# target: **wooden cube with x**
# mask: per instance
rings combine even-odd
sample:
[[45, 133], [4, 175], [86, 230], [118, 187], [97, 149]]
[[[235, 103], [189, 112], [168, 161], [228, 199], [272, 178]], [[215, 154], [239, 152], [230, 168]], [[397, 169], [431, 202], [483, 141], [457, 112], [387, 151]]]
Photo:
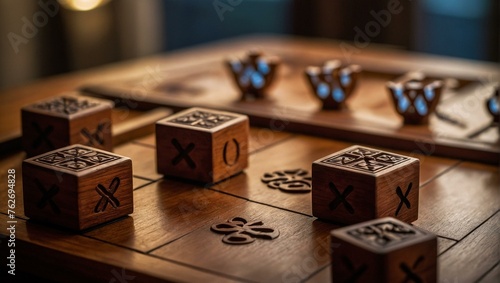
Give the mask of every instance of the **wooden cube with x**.
[[313, 215], [322, 219], [345, 224], [351, 224], [387, 216], [393, 217], [409, 223], [418, 219], [418, 210], [420, 163], [418, 159], [375, 149], [355, 145], [317, 160], [312, 164], [312, 203]]
[[45, 100], [33, 103], [22, 108], [21, 112], [22, 122], [22, 138], [23, 148], [29, 157], [37, 155], [66, 146], [74, 144], [81, 144], [109, 151], [112, 151], [111, 113], [114, 103], [110, 101], [80, 96], [72, 93], [58, 96]]
[[398, 220], [392, 217], [387, 217], [360, 223], [331, 231], [331, 269], [333, 282], [437, 282], [437, 239], [436, 235]]
[[27, 159], [23, 161], [23, 195], [25, 215], [32, 219], [65, 227], [74, 230], [83, 230], [115, 219], [133, 213], [132, 161], [127, 157], [86, 146], [77, 144], [55, 150]]
[[249, 121], [246, 115], [203, 108], [191, 108], [156, 122], [157, 171], [161, 174], [192, 180], [204, 183], [215, 183], [238, 173], [245, 169], [248, 165]]

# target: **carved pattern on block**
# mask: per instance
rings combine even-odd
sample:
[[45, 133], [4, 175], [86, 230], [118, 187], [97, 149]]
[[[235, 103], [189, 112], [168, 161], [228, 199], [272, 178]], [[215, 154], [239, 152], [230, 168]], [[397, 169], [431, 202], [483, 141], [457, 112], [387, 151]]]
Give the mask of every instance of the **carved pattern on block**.
[[214, 113], [203, 111], [197, 110], [182, 116], [176, 118], [168, 121], [170, 122], [197, 127], [203, 128], [210, 129], [223, 124], [235, 118], [234, 116], [218, 114], [219, 113]]
[[366, 149], [361, 147], [359, 147], [321, 161], [322, 163], [335, 165], [362, 171], [374, 173], [384, 170], [410, 159], [404, 157], [380, 151]]
[[79, 99], [71, 97], [59, 97], [49, 101], [43, 102], [33, 105], [34, 108], [51, 112], [57, 113], [68, 114], [67, 115], [76, 113], [82, 110], [87, 109], [93, 107], [97, 105], [97, 103], [89, 101], [85, 99]]
[[92, 132], [86, 128], [84, 128], [79, 132], [86, 141], [85, 145], [90, 146], [103, 145], [105, 141], [104, 136], [104, 132], [109, 129], [110, 124], [108, 123], [110, 122], [100, 122], [95, 130], [96, 131]]
[[334, 210], [341, 204], [343, 204], [344, 208], [351, 214], [355, 213], [354, 209], [350, 203], [346, 200], [347, 196], [354, 190], [353, 186], [350, 185], [346, 187], [342, 193], [339, 191], [333, 182], [329, 182], [329, 188], [335, 196], [335, 200], [334, 198], [329, 204], [329, 209], [333, 211]]
[[350, 236], [376, 247], [387, 247], [407, 240], [413, 238], [419, 234], [416, 231], [409, 227], [401, 225], [395, 223], [390, 221], [385, 222], [377, 223], [354, 229], [347, 232]]
[[402, 208], [403, 204], [405, 205], [407, 209], [410, 209], [411, 208], [411, 204], [409, 200], [408, 199], [408, 195], [410, 194], [412, 187], [412, 182], [410, 182], [404, 194], [404, 196], [402, 190], [399, 186], [396, 189], [396, 193], [400, 200], [400, 203], [399, 203], [395, 213], [396, 217], [397, 216]]
[[340, 257], [342, 263], [350, 273], [349, 277], [345, 280], [342, 282], [357, 282], [359, 279], [369, 267], [365, 264], [363, 264], [357, 267], [353, 264], [351, 260], [346, 256], [341, 256], [341, 259]]
[[274, 189], [279, 189], [285, 192], [311, 192], [312, 183], [311, 185], [312, 179], [308, 171], [301, 169], [294, 169], [292, 170], [287, 170], [275, 171], [271, 173], [266, 173], [261, 177], [261, 181], [267, 184], [268, 187]]
[[103, 212], [106, 210], [108, 204], [110, 204], [115, 209], [119, 207], [120, 206], [120, 202], [119, 201], [114, 195], [118, 188], [120, 184], [120, 179], [119, 177], [115, 177], [111, 182], [108, 188], [104, 187], [103, 185], [99, 183], [96, 187], [95, 189], [96, 191], [101, 197], [97, 203], [94, 209], [94, 213]]
[[241, 217], [235, 217], [230, 219], [223, 223], [215, 224], [211, 226], [211, 230], [217, 233], [225, 234], [222, 240], [224, 243], [237, 245], [242, 244], [248, 244], [254, 242], [256, 237], [257, 238], [269, 240], [273, 240], [279, 236], [279, 230], [265, 226], [262, 221], [257, 221], [249, 222], [245, 219]]
[[42, 195], [39, 201], [36, 206], [40, 209], [44, 209], [47, 205], [47, 204], [51, 207], [52, 211], [56, 214], [60, 214], [61, 212], [59, 208], [52, 198], [59, 193], [59, 187], [54, 184], [49, 189], [45, 188], [43, 184], [37, 179], [35, 179], [35, 182]]
[[[228, 141], [224, 144], [223, 151], [223, 159], [224, 163], [228, 166], [232, 166], [236, 164], [238, 162], [240, 154], [240, 148], [239, 144], [237, 140], [233, 138], [232, 140], [230, 141]], [[234, 144], [235, 148], [235, 155], [233, 159], [231, 161], [228, 157], [228, 153], [227, 155], [228, 148], [231, 142]]]
[[76, 146], [72, 148], [48, 154], [35, 159], [34, 161], [44, 164], [63, 168], [77, 172], [84, 170], [119, 159], [120, 157], [96, 151], [89, 149]]
[[420, 257], [416, 259], [416, 260], [411, 267], [406, 264], [407, 263], [402, 262], [399, 266], [401, 270], [406, 274], [405, 278], [402, 282], [424, 282], [420, 276], [413, 271], [425, 260], [424, 256], [420, 256]]
[[194, 143], [189, 143], [184, 149], [177, 139], [173, 138], [175, 139], [172, 139], [172, 143], [178, 152], [178, 155], [177, 155], [173, 158], [171, 162], [174, 166], [178, 164], [183, 160], [185, 160], [188, 165], [191, 169], [195, 169], [196, 165], [192, 158], [191, 158], [189, 154], [195, 147]]
[[38, 134], [37, 138], [33, 140], [32, 147], [34, 149], [38, 149], [36, 148], [40, 147], [44, 142], [50, 150], [55, 149], [55, 147], [48, 137], [53, 131], [54, 127], [50, 125], [42, 129], [39, 124], [33, 121], [32, 124], [34, 131]]

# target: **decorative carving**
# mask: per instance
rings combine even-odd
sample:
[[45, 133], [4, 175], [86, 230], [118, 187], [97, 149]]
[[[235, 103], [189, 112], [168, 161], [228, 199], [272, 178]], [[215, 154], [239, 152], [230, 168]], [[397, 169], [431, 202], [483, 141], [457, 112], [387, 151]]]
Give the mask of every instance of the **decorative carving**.
[[384, 170], [408, 160], [408, 158], [402, 156], [396, 155], [381, 151], [370, 150], [360, 147], [359, 147], [352, 150], [329, 158], [321, 161], [323, 163], [335, 165], [337, 166], [351, 168], [360, 171], [365, 171], [373, 173], [376, 173], [382, 170]]
[[245, 99], [246, 95], [250, 95], [256, 98], [263, 98], [271, 85], [273, 83], [276, 71], [280, 63], [279, 59], [275, 57], [264, 57], [261, 52], [254, 51], [250, 51], [247, 58], [241, 60], [235, 59], [227, 60], [226, 63], [233, 76], [235, 82], [242, 94], [242, 99]]
[[374, 246], [379, 247], [387, 247], [406, 240], [412, 238], [417, 235], [416, 231], [408, 227], [389, 221], [377, 223], [354, 229], [347, 232], [348, 234], [357, 239]]
[[38, 137], [34, 140], [32, 144], [32, 148], [36, 149], [42, 145], [42, 143], [45, 143], [49, 149], [50, 150], [55, 149], [54, 145], [53, 144], [48, 137], [53, 131], [54, 127], [50, 125], [46, 127], [46, 128], [42, 130], [38, 123], [32, 121], [32, 125], [35, 131], [38, 135]]
[[228, 141], [224, 144], [223, 151], [223, 158], [224, 162], [227, 166], [231, 166], [235, 165], [238, 161], [240, 154], [240, 148], [239, 144], [237, 140], [233, 138], [231, 141], [235, 146], [236, 152], [233, 160], [228, 160], [227, 154], [227, 150], [230, 142]]
[[267, 184], [268, 187], [274, 189], [279, 189], [285, 192], [292, 192], [296, 193], [309, 192], [311, 191], [311, 186], [312, 178], [308, 172], [308, 171], [301, 169], [295, 169], [289, 170], [275, 171], [271, 173], [266, 173], [261, 177], [261, 181]]
[[59, 187], [55, 185], [51, 185], [50, 189], [46, 189], [41, 182], [37, 179], [35, 179], [35, 182], [38, 188], [42, 194], [42, 196], [40, 200], [36, 205], [39, 209], [43, 209], [48, 203], [52, 210], [55, 214], [60, 214], [61, 212], [57, 205], [56, 204], [52, 199], [59, 191]]
[[52, 100], [36, 104], [32, 107], [50, 112], [59, 113], [70, 115], [89, 108], [93, 107], [97, 105], [97, 103], [91, 102], [85, 99], [81, 99], [72, 97], [59, 97]]
[[393, 81], [387, 82], [387, 87], [391, 94], [391, 97], [397, 112], [399, 114], [404, 118], [404, 124], [424, 124], [428, 122], [429, 115], [434, 112], [439, 102], [444, 83], [439, 80], [433, 80], [427, 83], [424, 79], [424, 75], [420, 73], [411, 73], [406, 75], [394, 82]]
[[333, 211], [334, 210], [341, 204], [343, 204], [345, 208], [350, 214], [354, 214], [354, 209], [346, 199], [347, 197], [354, 189], [352, 185], [347, 186], [341, 194], [339, 190], [338, 190], [333, 182], [329, 182], [329, 188], [333, 193], [335, 195], [335, 199], [330, 202], [329, 205], [329, 209]]
[[220, 114], [203, 111], [196, 110], [185, 115], [181, 116], [169, 121], [170, 122], [187, 125], [195, 127], [210, 129], [223, 124], [235, 118], [234, 116]]
[[59, 167], [78, 172], [84, 170], [106, 163], [119, 159], [120, 157], [96, 151], [86, 148], [75, 146], [75, 147], [48, 154], [35, 159], [34, 161], [44, 164], [47, 164], [52, 166]]
[[188, 165], [191, 169], [195, 169], [196, 165], [192, 158], [188, 155], [195, 147], [194, 143], [189, 143], [186, 148], [183, 148], [181, 144], [179, 143], [177, 139], [173, 138], [175, 139], [172, 139], [172, 143], [178, 152], [178, 155], [173, 158], [171, 162], [174, 166], [178, 164], [183, 160], [185, 160]]
[[279, 230], [265, 226], [263, 222], [261, 221], [248, 222], [247, 220], [241, 217], [235, 217], [230, 219], [223, 223], [215, 224], [211, 226], [211, 230], [217, 233], [225, 234], [222, 241], [227, 244], [248, 244], [254, 242], [255, 238], [259, 238], [269, 240], [273, 240], [279, 236]]
[[363, 264], [356, 268], [352, 262], [347, 256], [343, 255], [339, 258], [343, 264], [350, 273], [349, 277], [345, 280], [342, 282], [357, 282], [358, 280], [368, 268], [367, 264]]
[[396, 210], [395, 215], [397, 216], [399, 213], [401, 209], [403, 204], [409, 209], [411, 208], [411, 204], [407, 197], [408, 197], [409, 194], [412, 188], [412, 182], [410, 182], [404, 195], [400, 187], [398, 186], [396, 189], [396, 193], [399, 198], [400, 198], [400, 202]]
[[96, 191], [101, 197], [97, 203], [94, 209], [94, 213], [103, 212], [106, 210], [108, 203], [115, 209], [120, 206], [120, 202], [119, 201], [114, 195], [114, 194], [117, 190], [120, 184], [120, 179], [119, 177], [115, 177], [111, 182], [108, 188], [106, 189], [102, 184], [98, 184], [95, 189]]
[[343, 66], [339, 60], [331, 60], [324, 63], [324, 65], [320, 67], [316, 66], [310, 66], [306, 68], [305, 73], [307, 79], [315, 95], [322, 103], [322, 108], [326, 110], [338, 110], [346, 108], [345, 101], [352, 95], [357, 83], [358, 76], [361, 71], [361, 67], [358, 65], [353, 65]]
[[110, 124], [109, 122], [103, 122], [99, 123], [95, 131], [94, 132], [90, 132], [87, 128], [83, 128], [80, 132], [83, 138], [84, 138], [88, 141], [84, 144], [90, 146], [103, 145], [105, 141], [104, 139], [104, 135], [105, 131], [109, 130]]
[[424, 282], [424, 281], [419, 275], [414, 272], [414, 270], [425, 260], [424, 256], [419, 256], [414, 263], [411, 268], [406, 264], [407, 263], [402, 262], [399, 267], [404, 272], [406, 276], [404, 280], [401, 282], [419, 282], [417, 283]]

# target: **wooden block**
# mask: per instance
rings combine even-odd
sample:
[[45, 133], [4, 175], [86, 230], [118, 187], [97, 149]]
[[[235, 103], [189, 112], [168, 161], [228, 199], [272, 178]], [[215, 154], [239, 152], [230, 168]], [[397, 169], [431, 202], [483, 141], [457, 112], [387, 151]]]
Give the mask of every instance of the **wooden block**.
[[391, 217], [385, 217], [334, 230], [331, 233], [332, 282], [437, 282], [437, 239], [436, 235], [405, 223]]
[[387, 216], [391, 216], [409, 223], [416, 220], [418, 216], [419, 173], [420, 163], [418, 159], [365, 147], [355, 145], [341, 151], [331, 154], [312, 163], [312, 205], [313, 215], [319, 218], [345, 224], [351, 224]]
[[109, 151], [112, 151], [111, 112], [113, 106], [112, 102], [105, 100], [69, 95], [63, 95], [57, 97], [42, 101], [23, 107], [21, 111], [22, 121], [22, 140], [23, 146], [28, 156], [34, 156], [69, 145], [76, 144], [82, 144]]
[[248, 163], [249, 125], [248, 117], [244, 115], [201, 108], [191, 108], [156, 123], [157, 167], [158, 173], [207, 183], [214, 183], [234, 175], [247, 167]]
[[23, 190], [25, 215], [33, 219], [66, 227], [75, 230], [81, 230], [124, 216], [133, 212], [132, 162], [129, 158], [83, 145], [71, 145], [23, 161]]

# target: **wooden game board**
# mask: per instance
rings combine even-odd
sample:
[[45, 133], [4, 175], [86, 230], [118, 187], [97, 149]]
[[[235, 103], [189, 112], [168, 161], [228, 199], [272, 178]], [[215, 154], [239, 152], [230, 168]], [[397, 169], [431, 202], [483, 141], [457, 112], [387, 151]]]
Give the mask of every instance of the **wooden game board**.
[[[199, 282], [331, 282], [328, 235], [337, 225], [319, 220], [311, 215], [311, 193], [293, 194], [270, 188], [260, 180], [263, 174], [274, 171], [301, 168], [310, 172], [312, 161], [356, 143], [419, 158], [421, 163], [419, 217], [413, 224], [438, 235], [438, 269], [440, 282], [494, 282], [500, 275], [499, 233], [500, 221], [500, 182], [498, 166], [487, 164], [498, 162], [498, 140], [492, 141], [498, 132], [492, 131], [471, 141], [464, 138], [469, 131], [425, 141], [425, 147], [406, 147], [424, 132], [422, 127], [400, 128], [397, 115], [384, 113], [387, 106], [379, 101], [389, 98], [386, 93], [378, 98], [368, 92], [357, 93], [350, 106], [362, 110], [338, 114], [321, 113], [312, 99], [301, 94], [307, 90], [292, 67], [285, 67], [283, 77], [298, 81], [294, 87], [278, 83], [273, 93], [273, 103], [266, 101], [241, 102], [219, 63], [224, 54], [238, 53], [251, 43], [281, 54], [304, 54], [303, 58], [315, 58], [310, 64], [318, 64], [328, 57], [327, 50], [336, 50], [336, 43], [315, 43], [308, 40], [256, 38], [249, 38], [213, 47], [196, 49], [180, 55], [183, 59], [199, 54], [200, 62], [189, 61], [196, 69], [189, 68], [172, 55], [162, 61], [150, 60], [137, 64], [128, 64], [117, 79], [117, 85], [104, 82], [98, 86], [89, 87], [89, 82], [73, 78], [73, 87], [87, 85], [86, 90], [110, 97], [125, 95], [114, 87], [123, 85], [123, 74], [127, 73], [138, 82], [147, 66], [168, 62], [174, 64], [166, 67], [169, 79], [148, 87], [166, 89], [172, 93], [152, 92], [140, 99], [141, 105], [152, 109], [157, 105], [168, 105], [176, 110], [194, 105], [207, 106], [249, 114], [251, 119], [249, 167], [242, 173], [210, 187], [161, 176], [155, 170], [155, 136], [147, 122], [137, 127], [122, 127], [128, 122], [120, 122], [115, 153], [131, 157], [133, 162], [135, 211], [132, 215], [80, 233], [73, 232], [28, 220], [23, 213], [21, 171], [21, 163], [26, 155], [21, 151], [3, 152], [0, 174], [5, 181], [8, 168], [16, 169], [16, 270], [28, 276], [71, 282], [160, 282], [164, 281]], [[388, 74], [371, 73], [366, 79], [379, 86], [380, 76], [385, 79], [400, 71], [413, 70], [407, 66], [434, 66], [434, 72], [457, 75], [464, 81], [499, 71], [486, 64], [464, 63], [446, 59], [447, 65], [430, 64], [416, 55], [404, 55], [394, 51], [394, 57], [414, 58], [397, 68], [390, 60], [388, 66], [380, 69]], [[228, 245], [222, 242], [223, 235], [212, 232], [210, 227], [233, 217], [242, 217], [250, 221], [262, 221], [265, 225], [280, 230], [280, 236], [273, 240], [258, 239], [249, 245]], [[0, 236], [7, 236], [7, 207], [0, 206]], [[368, 62], [367, 68], [379, 66], [369, 50], [358, 57]], [[0, 196], [1, 204], [6, 204], [7, 194], [3, 185]], [[5, 93], [12, 95], [25, 93], [30, 87]], [[127, 98], [118, 98], [116, 102], [133, 103]], [[7, 251], [2, 237], [2, 259]], [[44, 84], [45, 94], [50, 96], [49, 84]], [[454, 67], [465, 65], [471, 73]], [[114, 118], [124, 111], [118, 106]], [[295, 56], [298, 65], [306, 63]], [[61, 86], [51, 82], [54, 90]], [[185, 79], [170, 79], [174, 75]], [[98, 69], [95, 75], [92, 80], [98, 79]], [[450, 104], [455, 97], [449, 94]], [[364, 93], [371, 98], [362, 99]]]

